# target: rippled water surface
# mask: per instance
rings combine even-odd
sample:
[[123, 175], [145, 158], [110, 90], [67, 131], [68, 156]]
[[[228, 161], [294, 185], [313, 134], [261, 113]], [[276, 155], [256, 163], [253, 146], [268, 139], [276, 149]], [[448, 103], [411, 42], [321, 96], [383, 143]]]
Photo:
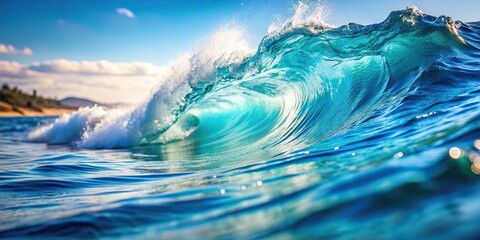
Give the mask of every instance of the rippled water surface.
[[479, 181], [480, 163], [480, 24], [455, 21], [447, 17], [434, 17], [423, 14], [416, 9], [393, 12], [383, 23], [366, 26], [352, 24], [336, 28], [317, 25], [289, 26], [265, 37], [255, 53], [247, 56], [233, 55], [226, 59], [197, 64], [206, 58], [199, 52], [188, 60], [196, 65], [176, 74], [170, 84], [161, 86], [144, 105], [129, 111], [110, 110], [99, 107], [85, 108], [71, 115], [58, 118], [0, 118], [0, 238], [26, 237], [43, 238], [65, 237], [150, 238], [367, 238], [373, 236], [381, 238], [428, 238], [435, 239], [474, 238], [480, 234], [480, 185]]

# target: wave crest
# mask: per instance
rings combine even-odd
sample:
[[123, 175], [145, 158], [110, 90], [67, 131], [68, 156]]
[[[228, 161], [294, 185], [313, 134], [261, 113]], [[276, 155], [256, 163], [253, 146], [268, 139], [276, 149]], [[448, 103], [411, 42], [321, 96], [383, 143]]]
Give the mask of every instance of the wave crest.
[[223, 30], [215, 34], [192, 54], [185, 54], [172, 63], [159, 81], [160, 85], [147, 102], [132, 110], [107, 110], [99, 107], [82, 109], [75, 113], [61, 117], [51, 124], [34, 130], [29, 136], [30, 140], [58, 144], [70, 144], [80, 147], [97, 148], [127, 147], [141, 144], [164, 143], [182, 140], [181, 145], [190, 147], [224, 149], [228, 152], [247, 152], [253, 149], [273, 150], [277, 147], [284, 149], [298, 148], [324, 139], [360, 123], [385, 104], [395, 105], [414, 91], [414, 83], [424, 71], [455, 49], [465, 46], [463, 39], [458, 35], [456, 23], [450, 18], [429, 16], [414, 8], [394, 12], [382, 23], [366, 26], [351, 24], [334, 29], [324, 22], [324, 9], [310, 7], [300, 3], [294, 16], [282, 27], [272, 31], [261, 42], [256, 52], [252, 51], [239, 29]]

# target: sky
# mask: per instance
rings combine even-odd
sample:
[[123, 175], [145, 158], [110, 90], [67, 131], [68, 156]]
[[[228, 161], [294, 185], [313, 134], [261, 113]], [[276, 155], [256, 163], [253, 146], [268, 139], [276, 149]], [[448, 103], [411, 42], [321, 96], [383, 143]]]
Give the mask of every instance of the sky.
[[[125, 102], [130, 103], [139, 102], [149, 96], [152, 88], [158, 84], [158, 75], [163, 73], [165, 67], [181, 54], [193, 51], [200, 42], [220, 29], [231, 26], [241, 27], [252, 46], [257, 46], [271, 24], [285, 21], [293, 13], [298, 1], [264, 0], [132, 0], [84, 0], [80, 1], [68, 0], [0, 0], [0, 83], [6, 83], [17, 86], [28, 91], [35, 89], [43, 96], [62, 98], [70, 96], [83, 97], [106, 103]], [[326, 22], [338, 26], [351, 22], [363, 24], [378, 23], [385, 19], [391, 11], [417, 5], [425, 13], [436, 16], [447, 15], [462, 21], [480, 21], [480, 0], [458, 0], [454, 1], [424, 0], [324, 0], [319, 3], [326, 8]], [[320, 1], [304, 1], [309, 5]]]

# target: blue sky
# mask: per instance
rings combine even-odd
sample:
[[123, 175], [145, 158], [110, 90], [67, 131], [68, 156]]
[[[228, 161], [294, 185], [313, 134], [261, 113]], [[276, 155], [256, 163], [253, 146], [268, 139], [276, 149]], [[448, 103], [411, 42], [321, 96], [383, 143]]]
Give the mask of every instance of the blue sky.
[[[138, 62], [160, 66], [165, 65], [181, 53], [189, 51], [200, 41], [220, 28], [232, 24], [242, 26], [246, 31], [253, 45], [257, 44], [267, 31], [270, 24], [279, 20], [284, 20], [291, 16], [297, 1], [266, 0], [262, 1], [246, 0], [130, 0], [84, 0], [80, 1], [50, 0], [1, 0], [0, 5], [0, 61], [5, 65], [14, 63], [18, 65], [39, 64], [55, 61], [60, 59], [79, 62], [93, 62], [103, 60], [113, 63], [123, 63]], [[357, 0], [326, 0], [321, 3], [327, 7], [329, 14], [327, 22], [338, 25], [354, 22], [363, 24], [376, 23], [385, 19], [389, 12], [414, 5], [431, 15], [448, 15], [463, 21], [480, 21], [480, 1], [474, 0], [441, 1], [437, 0], [375, 0], [371, 1]], [[32, 83], [35, 79], [31, 76], [31, 81], [13, 79], [11, 69], [9, 74], [4, 74], [0, 81], [24, 86], [28, 89], [45, 87], [46, 95], [64, 96], [72, 92], [62, 92], [59, 81], [70, 81], [53, 77]], [[93, 95], [88, 97], [99, 99]]]
[[[249, 2], [233, 0], [225, 1], [189, 1], [185, 0], [169, 1], [108, 1], [95, 1], [13, 0], [0, 2], [0, 33], [0, 43], [7, 43], [20, 48], [27, 47], [33, 50], [34, 54], [27, 56], [18, 55], [0, 56], [3, 59], [16, 60], [20, 62], [24, 62], [63, 58], [75, 60], [88, 60], [107, 59], [113, 61], [145, 61], [157, 64], [164, 64], [183, 51], [188, 49], [202, 38], [224, 25], [232, 22], [247, 25], [256, 31], [254, 37], [259, 38], [260, 32], [265, 33], [276, 12], [270, 10], [268, 6], [278, 6], [283, 5], [287, 9], [278, 12], [285, 14], [294, 4], [277, 1], [253, 1]], [[135, 16], [131, 17], [117, 13], [118, 8], [128, 8]]]
[[[119, 0], [71, 1], [49, 0], [8, 0], [0, 2], [0, 43], [12, 45], [19, 48], [29, 47], [35, 53], [31, 55], [0, 55], [0, 60], [15, 60], [23, 63], [60, 58], [75, 60], [91, 60], [106, 59], [112, 61], [143, 61], [163, 65], [183, 51], [187, 50], [202, 38], [227, 23], [235, 22], [247, 28], [253, 41], [257, 42], [265, 33], [270, 24], [280, 18], [286, 18], [297, 1], [207, 0], [162, 0], [158, 1], [148, 0], [139, 0], [125, 1]], [[420, 0], [416, 1], [400, 0], [384, 0], [374, 1], [354, 0], [324, 1], [329, 8], [329, 22], [338, 25], [353, 22], [365, 24], [378, 22], [384, 19], [391, 10], [402, 9], [410, 5], [419, 6], [423, 11], [434, 15], [445, 14], [467, 21], [480, 20], [480, 1], [475, 0], [455, 1]], [[134, 13], [134, 19], [117, 13], [116, 8], [126, 8]]]

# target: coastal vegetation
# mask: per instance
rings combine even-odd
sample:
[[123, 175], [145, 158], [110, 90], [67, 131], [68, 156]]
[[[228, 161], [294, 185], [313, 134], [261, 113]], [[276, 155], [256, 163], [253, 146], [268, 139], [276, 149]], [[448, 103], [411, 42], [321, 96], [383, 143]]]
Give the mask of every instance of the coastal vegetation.
[[0, 115], [14, 116], [19, 115], [32, 115], [36, 116], [43, 115], [57, 115], [74, 110], [74, 108], [68, 106], [64, 106], [61, 102], [55, 99], [46, 98], [39, 95], [35, 89], [29, 94], [15, 86], [11, 86], [5, 83], [4, 83], [0, 90]]
[[30, 108], [39, 111], [43, 108], [56, 108], [63, 107], [60, 102], [56, 100], [43, 97], [38, 95], [36, 90], [33, 90], [31, 95], [27, 93], [16, 87], [12, 87], [5, 83], [2, 87], [0, 91], [0, 101], [9, 104], [14, 107], [18, 108], [19, 107]]

